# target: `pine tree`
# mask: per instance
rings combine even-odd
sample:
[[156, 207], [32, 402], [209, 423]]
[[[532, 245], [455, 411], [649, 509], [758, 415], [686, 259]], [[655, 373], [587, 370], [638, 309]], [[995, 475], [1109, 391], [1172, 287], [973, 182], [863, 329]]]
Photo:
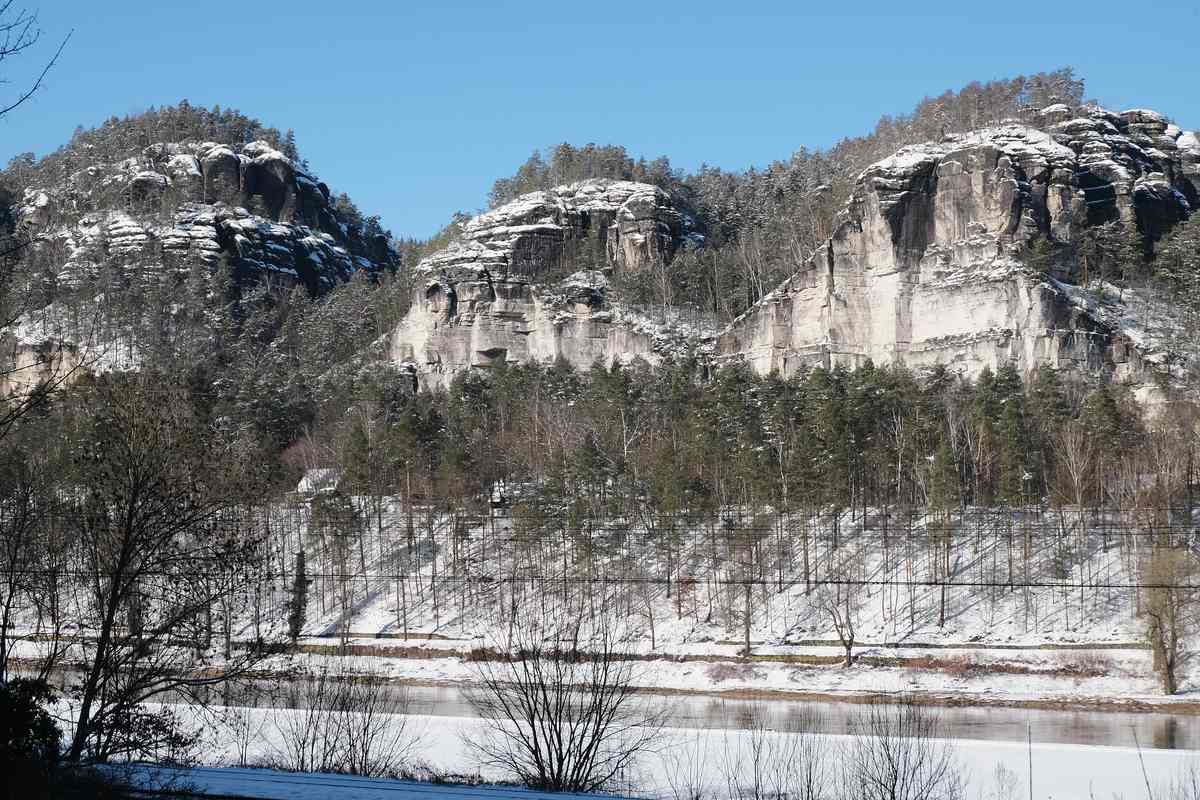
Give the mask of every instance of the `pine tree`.
[[928, 500], [930, 507], [947, 514], [959, 505], [961, 497], [959, 477], [953, 451], [948, 442], [943, 440], [934, 455], [929, 476]]
[[287, 158], [294, 162], [299, 162], [299, 156], [295, 138], [295, 134], [292, 129], [288, 129], [285, 135], [281, 150]]
[[999, 425], [999, 462], [997, 494], [999, 499], [1006, 504], [1016, 506], [1024, 505], [1026, 483], [1032, 481], [1033, 475], [1027, 464], [1029, 449], [1024, 417], [1018, 398], [1010, 397], [1006, 402]]
[[1005, 385], [990, 368], [985, 366], [976, 380], [971, 413], [971, 423], [975, 433], [975, 443], [967, 465], [973, 468], [974, 486], [972, 501], [983, 504], [992, 504], [996, 491], [997, 465], [999, 430], [999, 420], [1003, 410]]
[[1021, 377], [1012, 364], [1005, 364], [998, 373], [995, 384], [1001, 406], [994, 428], [997, 448], [996, 495], [999, 500], [1011, 505], [1023, 505], [1026, 483], [1034, 477], [1029, 467], [1030, 457], [1030, 442], [1026, 426], [1025, 399]]
[[308, 583], [304, 550], [302, 549], [296, 554], [295, 571], [288, 611], [288, 628], [290, 637], [294, 642], [299, 638], [306, 621]]
[[1026, 409], [1027, 431], [1030, 442], [1029, 462], [1034, 476], [1034, 484], [1043, 496], [1049, 493], [1048, 479], [1054, 469], [1056, 448], [1054, 441], [1059, 432], [1070, 418], [1070, 410], [1063, 385], [1056, 370], [1043, 364], [1036, 371], [1028, 388]]
[[1056, 263], [1056, 251], [1054, 245], [1047, 237], [1037, 237], [1026, 250], [1025, 262], [1040, 274], [1053, 277], [1054, 268]]

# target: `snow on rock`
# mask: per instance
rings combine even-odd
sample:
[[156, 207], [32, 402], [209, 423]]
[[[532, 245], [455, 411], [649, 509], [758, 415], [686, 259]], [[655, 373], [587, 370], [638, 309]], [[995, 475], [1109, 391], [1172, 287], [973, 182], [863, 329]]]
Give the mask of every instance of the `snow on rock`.
[[[373, 273], [389, 266], [396, 257], [385, 240], [363, 241], [340, 223], [329, 199], [329, 190], [267, 142], [253, 141], [237, 148], [211, 142], [160, 142], [144, 148], [141, 155], [110, 164], [94, 163], [72, 174], [60, 185], [27, 191], [18, 216], [23, 225], [43, 227], [62, 217], [61, 228], [42, 237], [69, 243], [71, 255], [64, 267], [67, 274], [86, 275], [106, 258], [169, 269], [197, 262], [213, 267], [224, 260], [244, 277], [259, 273], [283, 276], [317, 293], [345, 280], [361, 268]], [[169, 201], [171, 212], [164, 221], [161, 207]], [[80, 208], [100, 211], [80, 214]], [[108, 191], [97, 197], [97, 187]]]
[[1184, 178], [1189, 181], [1193, 189], [1193, 198], [1200, 194], [1200, 136], [1194, 131], [1181, 133], [1175, 140], [1181, 164], [1181, 170]]
[[1025, 264], [1027, 249], [1037, 238], [1068, 246], [1088, 226], [1114, 220], [1135, 223], [1154, 240], [1189, 213], [1200, 190], [1200, 152], [1189, 162], [1195, 135], [1169, 136], [1165, 117], [1138, 109], [1116, 114], [1094, 107], [1072, 118], [1065, 106], [1042, 109], [1048, 132], [1011, 122], [906, 148], [863, 170], [832, 239], [791, 277], [720, 334], [716, 350], [722, 360], [743, 360], [762, 374], [776, 369], [786, 376], [815, 365], [903, 362], [915, 367], [943, 364], [970, 375], [1011, 362], [1027, 372], [1042, 364], [1119, 377], [1145, 378], [1146, 360], [1113, 319], [1099, 319], [1066, 296], [1058, 284]]
[[[141, 149], [140, 154], [110, 162], [97, 159], [67, 174], [53, 185], [26, 188], [16, 207], [16, 224], [36, 235], [27, 253], [51, 266], [61, 289], [79, 289], [108, 269], [116, 270], [132, 283], [151, 284], [196, 268], [230, 270], [239, 281], [268, 277], [281, 289], [300, 284], [316, 295], [362, 271], [375, 273], [394, 267], [397, 257], [384, 236], [369, 236], [347, 227], [335, 213], [328, 188], [265, 141], [233, 147], [210, 142], [159, 142]], [[139, 360], [127, 331], [98, 334], [82, 321], [75, 331], [43, 326], [42, 338], [18, 345], [31, 351], [18, 353], [30, 381], [37, 377], [39, 362], [35, 349], [46, 344], [65, 343], [69, 352], [122, 353], [121, 357], [88, 358], [88, 366], [95, 369], [122, 369]], [[10, 342], [25, 341], [8, 330], [0, 330], [0, 337]], [[41, 315], [58, 319], [53, 307]], [[87, 160], [82, 151], [76, 164]]]
[[[416, 364], [419, 382], [432, 387], [444, 385], [462, 370], [505, 362], [566, 360], [582, 369], [597, 363], [627, 363], [639, 357], [651, 362], [704, 343], [712, 335], [665, 312], [658, 321], [610, 302], [608, 274], [664, 267], [691, 232], [695, 222], [663, 190], [645, 183], [595, 179], [528, 194], [465, 222], [459, 240], [420, 262], [412, 309], [392, 336], [392, 361]], [[579, 270], [557, 282], [553, 276], [572, 266]]]
[[[669, 260], [689, 221], [673, 205], [667, 194], [656, 186], [628, 181], [590, 180], [525, 195], [468, 221], [463, 227], [461, 239], [424, 260], [418, 269], [429, 274], [478, 276], [484, 270], [504, 276], [521, 275], [531, 279], [573, 260], [590, 260], [623, 269], [639, 269]], [[588, 252], [572, 252], [571, 245], [588, 247]]]
[[48, 223], [50, 208], [50, 198], [45, 192], [39, 191], [27, 190], [22, 204], [17, 214], [20, 224], [32, 227], [39, 227]]

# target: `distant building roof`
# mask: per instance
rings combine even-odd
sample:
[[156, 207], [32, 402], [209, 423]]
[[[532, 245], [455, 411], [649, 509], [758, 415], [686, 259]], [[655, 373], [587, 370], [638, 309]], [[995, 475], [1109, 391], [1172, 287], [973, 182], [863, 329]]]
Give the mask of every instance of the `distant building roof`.
[[303, 477], [297, 485], [296, 491], [301, 494], [309, 495], [326, 492], [331, 492], [337, 489], [340, 477], [336, 469], [328, 468], [313, 468], [306, 471]]

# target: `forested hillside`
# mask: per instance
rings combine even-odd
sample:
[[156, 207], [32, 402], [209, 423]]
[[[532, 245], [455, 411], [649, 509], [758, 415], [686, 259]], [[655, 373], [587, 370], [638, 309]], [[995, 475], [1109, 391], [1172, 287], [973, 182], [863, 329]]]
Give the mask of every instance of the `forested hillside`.
[[[622, 609], [654, 650], [666, 614], [675, 616], [677, 642], [737, 641], [750, 656], [752, 629], [783, 647], [798, 636], [839, 637], [851, 663], [855, 624], [877, 604], [880, 636], [1000, 638], [1022, 632], [1086, 638], [1131, 630], [1150, 646], [1163, 690], [1193, 679], [1178, 666], [1194, 601], [1199, 431], [1193, 351], [1200, 322], [1200, 226], [1183, 191], [1193, 138], [1156, 113], [1083, 108], [1083, 82], [1063, 70], [947, 92], [866, 135], [745, 173], [675, 171], [666, 159], [634, 161], [620, 147], [558, 146], [494, 185], [494, 213], [455, 222], [431, 242], [402, 242], [317, 178], [292, 137], [235, 112], [177, 106], [107, 123], [42, 159], [18, 158], [3, 172], [0, 466], [0, 678], [22, 664], [83, 666], [70, 757], [145, 755], [137, 729], [171, 740], [171, 714], [140, 705], [160, 691], [186, 690], [250, 671], [313, 632], [349, 637], [353, 620], [369, 619], [392, 634], [434, 637], [494, 614], [511, 624], [559, 601], [594, 617]], [[1032, 296], [1053, 298], [1058, 319], [1030, 316], [1054, 356], [1082, 351], [1097, 362], [1022, 370], [994, 345], [1023, 335], [1005, 326], [946, 344], [947, 363], [919, 369], [871, 361], [795, 363], [783, 375], [716, 352], [712, 330], [687, 324], [683, 309], [723, 325], [782, 297], [868, 307], [832, 281], [838, 226], [866, 240], [861, 263], [893, 276], [921, 266], [932, 283], [967, 296], [967, 317]], [[936, 176], [959, 193], [966, 152], [990, 189], [961, 202], [909, 203]], [[571, 366], [605, 336], [638, 356]], [[939, 226], [953, 229], [975, 272], [952, 261], [958, 239], [921, 264]], [[459, 351], [426, 350], [416, 365], [405, 331], [445, 336]], [[544, 332], [542, 358], [510, 359], [510, 341], [530, 342]], [[998, 368], [965, 369], [958, 346], [984, 350]], [[1012, 117], [1024, 122], [954, 139], [946, 136]], [[977, 210], [1002, 231], [993, 238], [967, 211]], [[657, 309], [662, 323], [629, 309]], [[756, 331], [788, 327], [770, 317]], [[419, 382], [418, 366], [443, 380]]]
[[1075, 109], [1084, 102], [1084, 82], [1070, 67], [1050, 72], [973, 84], [923, 100], [907, 115], [882, 117], [871, 134], [843, 139], [828, 150], [800, 148], [790, 158], [739, 173], [702, 165], [694, 174], [671, 166], [669, 157], [633, 159], [619, 144], [574, 146], [564, 143], [533, 154], [511, 177], [497, 180], [488, 198], [492, 208], [525, 193], [594, 177], [641, 181], [660, 186], [696, 214], [706, 238], [704, 245], [682, 253], [672, 269], [672, 281], [667, 286], [636, 282], [625, 287], [626, 296], [638, 301], [695, 304], [730, 321], [789, 276], [833, 230], [835, 218], [848, 199], [853, 181], [864, 168], [903, 147], [1014, 118], [1036, 127], [1048, 124], [1037, 112], [1056, 103]]
[[119, 369], [165, 371], [192, 383], [215, 413], [236, 419], [273, 443], [276, 452], [295, 439], [334, 395], [357, 392], [359, 381], [386, 380], [391, 370], [382, 362], [360, 376], [357, 367], [379, 356], [368, 349], [404, 311], [409, 292], [392, 288], [405, 283], [412, 243], [395, 242], [376, 217], [364, 216], [345, 193], [334, 193], [317, 179], [298, 151], [295, 139], [233, 110], [196, 108], [184, 103], [108, 122], [93, 131], [77, 130], [69, 143], [41, 159], [17, 156], [0, 175], [6, 238], [5, 341], [13, 367], [4, 374], [9, 392], [19, 393], [41, 381], [56, 385], [66, 376]]

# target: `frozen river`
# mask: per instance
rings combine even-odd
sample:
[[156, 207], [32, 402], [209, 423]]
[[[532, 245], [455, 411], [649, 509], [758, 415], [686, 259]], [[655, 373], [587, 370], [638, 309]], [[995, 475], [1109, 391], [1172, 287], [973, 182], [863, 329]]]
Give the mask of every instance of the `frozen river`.
[[[1072, 711], [994, 707], [942, 707], [937, 709], [946, 736], [956, 739], [1013, 742], [1035, 741], [1039, 743], [1200, 750], [1200, 716], [1180, 714], [1109, 711]], [[845, 734], [859, 707], [851, 703], [802, 701], [737, 699], [700, 695], [673, 695], [662, 697], [650, 695], [654, 702], [665, 702], [669, 726], [679, 728], [745, 730], [756, 716], [764, 715], [773, 729], [794, 729], [807, 719], [816, 719], [816, 733]], [[408, 713], [421, 716], [471, 718], [475, 715], [461, 688], [416, 685], [408, 687]], [[212, 702], [222, 705], [240, 705], [260, 707], [287, 707], [295, 701], [271, 682], [255, 682], [247, 688], [213, 693]]]

